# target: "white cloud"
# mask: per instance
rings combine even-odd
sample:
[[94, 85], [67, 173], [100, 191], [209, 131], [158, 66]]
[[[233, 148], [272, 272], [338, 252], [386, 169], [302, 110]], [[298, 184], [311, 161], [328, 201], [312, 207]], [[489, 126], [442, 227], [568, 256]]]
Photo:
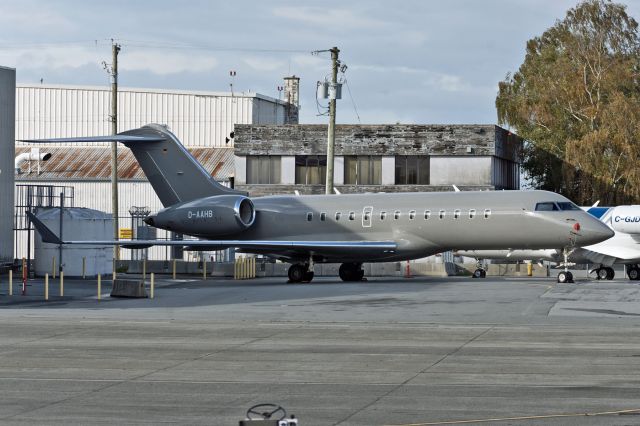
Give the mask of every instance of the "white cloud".
[[252, 68], [256, 70], [263, 71], [274, 71], [279, 69], [283, 67], [283, 61], [275, 58], [259, 57], [254, 56], [242, 58], [244, 62]]
[[84, 65], [100, 63], [102, 55], [107, 56], [97, 49], [80, 46], [60, 46], [33, 47], [9, 50], [0, 53], [0, 60], [3, 64], [22, 69], [41, 69], [78, 68]]
[[323, 7], [280, 7], [273, 10], [273, 15], [297, 21], [303, 23], [317, 25], [325, 27], [349, 29], [381, 28], [389, 25], [383, 21], [367, 17], [361, 13], [353, 9], [342, 9]]
[[463, 80], [460, 76], [423, 69], [404, 66], [390, 66], [368, 65], [360, 65], [356, 64], [351, 66], [352, 70], [356, 71], [360, 70], [369, 72], [390, 73], [410, 75], [414, 75], [419, 78], [418, 82], [424, 86], [435, 88], [449, 92], [455, 92], [468, 91], [472, 88], [468, 83]]
[[161, 75], [176, 74], [184, 72], [207, 72], [216, 68], [218, 64], [217, 59], [207, 54], [187, 54], [176, 52], [146, 51], [129, 51], [131, 52], [122, 53], [119, 60], [119, 68], [126, 71], [149, 71], [155, 74]]

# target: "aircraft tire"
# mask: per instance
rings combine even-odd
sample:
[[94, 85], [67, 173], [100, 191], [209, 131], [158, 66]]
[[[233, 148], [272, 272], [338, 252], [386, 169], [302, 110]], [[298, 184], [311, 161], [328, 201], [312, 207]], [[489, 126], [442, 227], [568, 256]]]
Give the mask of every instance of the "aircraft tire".
[[609, 274], [606, 268], [601, 267], [596, 270], [597, 278], [599, 280], [603, 280], [608, 279], [608, 276]]
[[632, 266], [628, 269], [627, 274], [629, 279], [632, 280], [640, 280], [640, 268], [639, 270], [636, 266]]
[[486, 278], [486, 270], [482, 269], [481, 272], [481, 277], [479, 278]]
[[361, 269], [359, 264], [353, 263], [342, 263], [339, 269], [339, 275], [342, 281], [349, 282], [362, 281], [365, 272]]
[[565, 283], [570, 282], [569, 278], [569, 274], [571, 273], [562, 271], [558, 273], [557, 280], [558, 283]]
[[482, 278], [482, 274], [483, 270], [479, 268], [473, 272], [472, 278]]
[[608, 267], [604, 269], [606, 269], [606, 279], [609, 280], [613, 280], [615, 276], [615, 272], [613, 268], [609, 267]]
[[307, 271], [306, 273], [305, 271], [304, 277], [302, 281], [305, 282], [310, 282], [313, 280], [314, 276], [314, 272], [312, 271]]
[[298, 264], [294, 264], [289, 267], [288, 273], [289, 281], [292, 283], [298, 283], [303, 281], [306, 273], [308, 273], [304, 265]]

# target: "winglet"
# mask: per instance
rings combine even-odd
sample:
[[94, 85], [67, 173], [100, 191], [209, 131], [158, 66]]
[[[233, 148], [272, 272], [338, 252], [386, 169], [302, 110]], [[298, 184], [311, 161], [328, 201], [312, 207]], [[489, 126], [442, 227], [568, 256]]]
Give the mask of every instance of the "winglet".
[[592, 207], [597, 207], [599, 205], [600, 201], [601, 200], [598, 200], [590, 207], [594, 208]]
[[43, 242], [47, 243], [58, 244], [64, 244], [64, 242], [57, 236], [41, 221], [31, 212], [27, 210], [26, 214], [34, 225], [36, 229], [40, 234]]
[[455, 192], [461, 192], [459, 188], [454, 184], [452, 186]]

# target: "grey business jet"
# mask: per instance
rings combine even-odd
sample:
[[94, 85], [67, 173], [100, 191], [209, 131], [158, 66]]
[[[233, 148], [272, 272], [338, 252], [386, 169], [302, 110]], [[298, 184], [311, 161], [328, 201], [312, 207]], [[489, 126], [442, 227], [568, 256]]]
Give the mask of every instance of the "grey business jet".
[[[193, 250], [220, 249], [234, 247], [242, 252], [260, 254], [291, 263], [288, 274], [291, 282], [312, 281], [314, 263], [340, 263], [339, 274], [343, 281], [361, 281], [364, 273], [361, 267], [363, 262], [382, 262], [415, 259], [452, 249], [539, 249], [551, 247], [573, 247], [594, 244], [613, 236], [611, 229], [558, 194], [542, 191], [387, 193], [301, 196], [290, 195], [250, 197], [246, 193], [222, 186], [213, 179], [165, 126], [152, 124], [113, 136], [40, 140], [31, 140], [27, 142], [121, 142], [132, 151], [165, 208], [148, 218], [147, 223], [155, 227], [200, 238], [192, 241], [142, 240], [97, 241], [62, 241], [31, 213], [31, 219], [45, 242], [60, 244], [109, 244], [132, 248], [154, 245], [186, 246]], [[558, 211], [543, 211], [540, 203], [556, 203], [562, 208]]]

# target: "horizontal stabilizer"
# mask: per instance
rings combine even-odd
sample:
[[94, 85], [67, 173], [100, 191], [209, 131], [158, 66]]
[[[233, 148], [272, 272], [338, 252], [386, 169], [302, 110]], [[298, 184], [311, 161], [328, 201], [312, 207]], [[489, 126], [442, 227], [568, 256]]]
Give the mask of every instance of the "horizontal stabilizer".
[[138, 136], [136, 135], [132, 135], [116, 134], [118, 135], [82, 137], [62, 138], [38, 139], [21, 139], [20, 142], [35, 143], [76, 143], [99, 142], [119, 142], [123, 143], [144, 142], [162, 142], [165, 138], [160, 136], [142, 135]]

